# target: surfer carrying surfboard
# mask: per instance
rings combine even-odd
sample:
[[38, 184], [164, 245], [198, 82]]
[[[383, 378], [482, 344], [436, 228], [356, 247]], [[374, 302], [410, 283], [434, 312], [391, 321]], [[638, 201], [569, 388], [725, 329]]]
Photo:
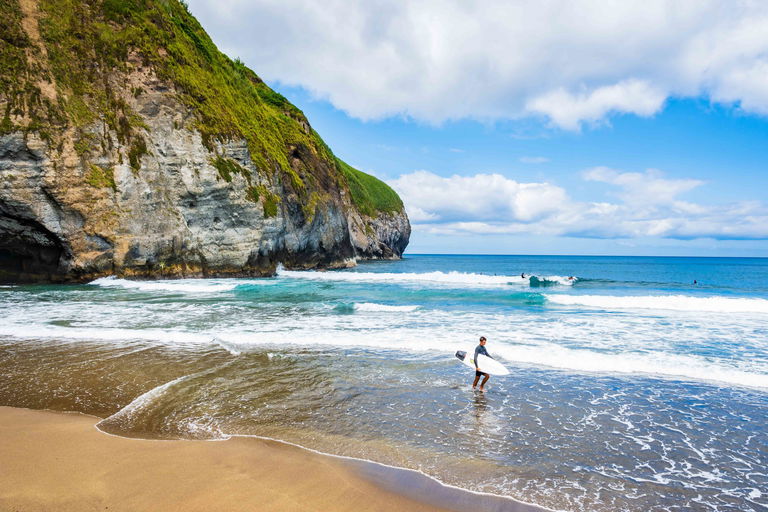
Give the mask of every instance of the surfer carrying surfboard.
[[485, 393], [485, 387], [490, 375], [508, 375], [509, 371], [500, 363], [490, 356], [485, 348], [486, 340], [484, 336], [480, 338], [480, 343], [476, 348], [474, 352], [474, 357], [470, 357], [467, 351], [460, 350], [456, 351], [455, 356], [458, 359], [465, 365], [470, 368], [474, 368], [476, 372], [472, 388], [476, 389], [481, 376], [485, 376], [480, 386], [480, 391]]
[[478, 365], [477, 367], [478, 355], [482, 354], [492, 359], [493, 359], [488, 353], [485, 347], [487, 341], [485, 337], [481, 336], [479, 340], [479, 345], [475, 348], [474, 355], [475, 366], [476, 370], [475, 378], [472, 387], [474, 389], [476, 389], [479, 380], [481, 376], [484, 376], [482, 383], [480, 384], [479, 391], [484, 392], [484, 387], [489, 379], [490, 375], [488, 373], [482, 372]]

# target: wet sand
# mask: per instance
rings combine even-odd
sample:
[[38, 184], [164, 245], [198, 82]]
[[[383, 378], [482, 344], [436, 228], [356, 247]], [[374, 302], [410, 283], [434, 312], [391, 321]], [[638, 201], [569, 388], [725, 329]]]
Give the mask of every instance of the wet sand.
[[61, 512], [162, 510], [167, 511], [386, 511], [392, 510], [437, 511], [444, 509], [409, 498], [378, 486], [341, 461], [280, 443], [250, 438], [235, 438], [221, 442], [136, 440], [111, 436], [98, 431], [94, 426], [98, 419], [83, 415], [0, 407], [0, 510], [30, 512], [57, 510]]

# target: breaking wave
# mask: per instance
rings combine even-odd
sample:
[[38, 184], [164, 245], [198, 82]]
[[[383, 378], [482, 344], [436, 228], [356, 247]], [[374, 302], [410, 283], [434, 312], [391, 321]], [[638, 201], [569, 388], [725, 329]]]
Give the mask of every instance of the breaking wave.
[[551, 303], [570, 306], [583, 306], [604, 309], [646, 309], [703, 312], [728, 313], [768, 313], [768, 300], [756, 298], [701, 297], [680, 295], [628, 296], [584, 295], [545, 294], [547, 301]]
[[710, 382], [719, 382], [746, 387], [768, 389], [768, 373], [732, 366], [728, 363], [711, 361], [699, 356], [672, 354], [665, 351], [641, 353], [613, 353], [587, 349], [571, 349], [548, 343], [539, 345], [513, 346], [500, 344], [493, 348], [495, 352], [506, 360], [573, 371], [607, 374], [641, 374], [686, 380]]
[[96, 279], [88, 284], [108, 288], [117, 288], [130, 289], [148, 292], [154, 292], [158, 291], [184, 293], [215, 293], [233, 290], [243, 282], [232, 280], [228, 282], [220, 280], [184, 279], [177, 280], [145, 281], [130, 280], [118, 278], [114, 276], [110, 276]]
[[366, 272], [332, 271], [299, 271], [279, 270], [277, 275], [281, 278], [322, 281], [379, 283], [426, 283], [434, 285], [443, 285], [465, 287], [479, 287], [519, 285], [528, 285], [535, 286], [541, 283], [549, 283], [553, 285], [572, 285], [576, 279], [560, 276], [528, 276], [524, 278], [519, 275], [493, 275], [452, 271], [448, 272], [437, 271], [422, 273], [388, 273]]
[[[368, 332], [334, 328], [332, 320], [315, 326], [294, 328], [288, 325], [262, 332], [231, 329], [201, 332], [123, 329], [90, 329], [32, 326], [25, 329], [18, 327], [11, 332], [4, 328], [0, 334], [26, 338], [51, 338], [71, 340], [99, 340], [107, 342], [134, 340], [138, 339], [179, 346], [190, 344], [216, 344], [234, 355], [269, 347], [319, 347], [366, 348], [423, 354], [431, 358], [445, 354], [446, 364], [451, 364], [455, 350], [471, 350], [473, 346], [468, 345], [464, 333], [455, 333], [451, 328], [395, 329], [378, 329]], [[746, 387], [768, 389], [768, 368], [753, 361], [749, 362], [674, 353], [667, 349], [658, 350], [613, 352], [598, 348], [569, 348], [541, 340], [523, 343], [498, 340], [489, 348], [492, 355], [506, 365], [531, 365], [580, 372], [598, 373], [607, 375], [624, 374], [646, 375], [694, 381], [717, 382]]]
[[371, 312], [376, 313], [399, 312], [412, 312], [417, 310], [421, 307], [417, 305], [389, 305], [373, 303], [342, 303], [334, 306], [333, 310], [339, 313], [349, 314], [357, 312]]
[[572, 286], [579, 279], [574, 277], [550, 276], [537, 276], [533, 275], [529, 277], [529, 285], [532, 287], [564, 286]]
[[228, 292], [237, 289], [245, 289], [255, 286], [275, 284], [281, 279], [325, 282], [407, 284], [422, 284], [454, 288], [478, 288], [520, 286], [540, 287], [573, 285], [579, 279], [554, 275], [550, 276], [490, 275], [486, 274], [458, 272], [392, 273], [334, 271], [293, 271], [278, 269], [278, 280], [268, 278], [254, 279], [189, 279], [167, 280], [131, 280], [110, 276], [96, 279], [88, 284], [99, 287], [132, 290], [144, 292], [162, 292], [198, 294]]
[[355, 304], [354, 308], [356, 311], [367, 312], [411, 312], [419, 309], [419, 305], [388, 305], [372, 303], [362, 303], [358, 304]]

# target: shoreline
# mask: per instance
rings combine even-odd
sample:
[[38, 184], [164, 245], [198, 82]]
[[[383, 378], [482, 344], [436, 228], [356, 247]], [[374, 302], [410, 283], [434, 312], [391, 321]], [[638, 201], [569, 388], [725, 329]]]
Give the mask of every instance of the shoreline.
[[373, 483], [379, 488], [453, 511], [463, 512], [469, 509], [480, 512], [559, 512], [557, 511], [509, 497], [486, 492], [474, 491], [446, 483], [421, 471], [360, 458], [323, 452], [287, 441], [263, 436], [243, 434], [229, 437], [253, 438], [300, 449], [322, 457], [329, 457], [352, 469], [356, 475]]
[[190, 440], [151, 440], [126, 438], [100, 431], [96, 425], [101, 419], [85, 414], [0, 406], [0, 460], [5, 471], [0, 472], [0, 508], [22, 512], [54, 509], [65, 512], [96, 510], [268, 510], [367, 511], [402, 510], [428, 512], [471, 509], [481, 511], [539, 512], [545, 509], [500, 496], [476, 493], [447, 485], [417, 471], [393, 467], [370, 461], [326, 454], [287, 442], [254, 436], [233, 436], [227, 440], [214, 442]]

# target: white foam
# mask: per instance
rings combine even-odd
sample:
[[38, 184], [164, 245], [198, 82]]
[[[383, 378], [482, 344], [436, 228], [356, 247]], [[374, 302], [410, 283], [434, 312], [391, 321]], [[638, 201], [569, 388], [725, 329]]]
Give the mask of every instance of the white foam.
[[[600, 350], [566, 348], [553, 343], [540, 342], [534, 345], [525, 345], [496, 342], [489, 345], [489, 352], [503, 363], [521, 363], [573, 371], [606, 374], [640, 374], [697, 381], [718, 382], [747, 387], [768, 389], [768, 367], [738, 368], [731, 361], [709, 360], [703, 357], [679, 355], [665, 351], [637, 353], [613, 353]], [[280, 332], [260, 333], [223, 333], [219, 336], [232, 346], [241, 347], [264, 345], [328, 346], [345, 347], [370, 347], [382, 349], [435, 354], [446, 354], [446, 358], [452, 358], [456, 350], [467, 350], [466, 340], [471, 338], [454, 331], [408, 329], [376, 330], [364, 333], [355, 331], [307, 329], [299, 329]]]
[[[452, 271], [448, 272], [439, 271], [422, 273], [388, 273], [333, 271], [293, 271], [278, 269], [278, 277], [285, 279], [291, 279], [317, 281], [391, 283], [418, 283], [436, 286], [467, 287], [503, 287], [513, 285], [529, 285], [531, 276], [522, 277], [518, 275], [492, 275]], [[150, 292], [201, 293], [219, 293], [233, 290], [242, 284], [274, 284], [275, 280], [263, 279], [189, 279], [167, 280], [130, 280], [109, 276], [94, 280], [88, 284], [108, 288], [119, 288]], [[554, 283], [567, 286], [573, 285], [576, 280], [561, 276], [553, 275], [549, 276], [536, 276], [540, 281]]]
[[557, 304], [573, 306], [584, 306], [605, 309], [649, 309], [700, 312], [741, 313], [768, 313], [768, 300], [756, 298], [703, 297], [679, 295], [631, 296], [587, 295], [544, 294], [548, 301]]
[[403, 283], [427, 283], [441, 285], [458, 285], [464, 287], [518, 285], [525, 284], [529, 281], [519, 276], [491, 275], [472, 273], [465, 273], [453, 271], [449, 272], [443, 272], [439, 271], [423, 273], [384, 273], [337, 271], [298, 271], [278, 270], [278, 277], [283, 278], [322, 281], [359, 282]]
[[212, 341], [219, 346], [228, 352], [232, 355], [237, 356], [241, 355], [242, 351], [226, 342], [216, 337], [212, 337]]
[[153, 388], [132, 400], [129, 404], [103, 420], [96, 424], [96, 428], [101, 430], [99, 426], [105, 422], [122, 419], [129, 417], [139, 410], [150, 404], [156, 398], [164, 394], [166, 390], [176, 384], [198, 374], [192, 374], [180, 377]]
[[110, 276], [96, 279], [88, 284], [102, 287], [130, 289], [149, 292], [164, 291], [180, 293], [217, 293], [230, 291], [243, 284], [261, 284], [261, 282], [254, 280], [247, 281], [234, 279], [226, 280], [194, 279], [167, 280], [151, 281], [144, 281], [120, 279], [114, 276]]
[[9, 325], [0, 325], [0, 335], [24, 339], [50, 338], [54, 339], [77, 340], [112, 341], [120, 342], [125, 341], [151, 341], [170, 344], [181, 343], [188, 343], [207, 344], [215, 341], [213, 335], [197, 332], [181, 331], [183, 330], [113, 328], [63, 327], [50, 325], [22, 324], [13, 324]]
[[[467, 350], [467, 340], [473, 339], [475, 333], [469, 328], [463, 330], [438, 318], [437, 322], [445, 325], [426, 327], [407, 327], [391, 324], [392, 315], [382, 315], [381, 321], [373, 321], [373, 316], [366, 318], [367, 331], [342, 328], [334, 319], [339, 317], [315, 318], [310, 326], [298, 320], [294, 323], [244, 326], [238, 330], [232, 328], [193, 332], [177, 330], [171, 331], [156, 329], [92, 329], [35, 325], [0, 326], [0, 334], [29, 339], [45, 338], [113, 341], [142, 340], [174, 345], [195, 344], [216, 344], [236, 355], [256, 347], [292, 346], [367, 347], [385, 350], [395, 350], [434, 355], [445, 354], [446, 360], [451, 360], [456, 350]], [[696, 381], [717, 382], [754, 388], [768, 389], [768, 366], [753, 362], [739, 367], [735, 361], [706, 358], [702, 356], [676, 354], [669, 347], [656, 350], [612, 352], [598, 348], [567, 348], [557, 344], [539, 340], [523, 344], [492, 337], [493, 342], [488, 345], [489, 352], [507, 366], [521, 363], [579, 372], [610, 374], [641, 374]], [[475, 325], [476, 320], [468, 320], [469, 324]]]
[[360, 304], [355, 304], [354, 309], [361, 312], [411, 312], [419, 309], [419, 305], [401, 305], [397, 306], [393, 305], [388, 305], [373, 303], [358, 303]]
[[734, 367], [723, 361], [709, 361], [702, 357], [673, 354], [665, 351], [640, 353], [610, 353], [587, 349], [569, 349], [555, 344], [546, 343], [533, 346], [498, 345], [494, 349], [497, 354], [510, 361], [583, 372], [613, 374], [643, 374], [688, 380], [726, 383], [741, 386], [768, 389], [768, 373]]

